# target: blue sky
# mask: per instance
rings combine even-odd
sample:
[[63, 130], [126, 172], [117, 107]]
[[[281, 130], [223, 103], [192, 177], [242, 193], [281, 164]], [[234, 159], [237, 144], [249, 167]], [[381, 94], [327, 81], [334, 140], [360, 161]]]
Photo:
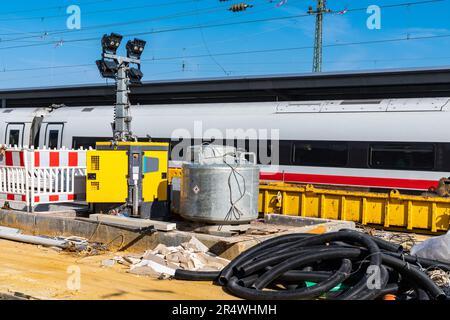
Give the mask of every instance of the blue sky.
[[[304, 15], [310, 5], [315, 5], [316, 0], [290, 0], [282, 6], [276, 7], [277, 0], [241, 0], [222, 2], [215, 0], [85, 0], [76, 1], [66, 0], [31, 1], [16, 0], [9, 2], [3, 1], [0, 16], [0, 88], [13, 88], [101, 83], [106, 81], [99, 76], [95, 62], [100, 56], [100, 38], [105, 33], [115, 32], [132, 36], [138, 33], [145, 33], [138, 36], [148, 42], [143, 57], [144, 80], [153, 80], [237, 76], [311, 72], [314, 30], [314, 17], [306, 16], [286, 19], [270, 20], [276, 18]], [[328, 0], [328, 7], [337, 11], [349, 9], [345, 15], [329, 14], [325, 15], [323, 65], [323, 72], [394, 68], [450, 66], [450, 0], [418, 5], [407, 5], [391, 8], [382, 6], [394, 4], [403, 4], [421, 0]], [[369, 16], [364, 9], [371, 5], [381, 5], [381, 30], [369, 30], [365, 24]], [[78, 5], [81, 9], [81, 30], [68, 30], [66, 24], [68, 16], [66, 10], [69, 5]], [[245, 2], [254, 6], [241, 13], [233, 13], [227, 10], [231, 4]], [[179, 30], [187, 26], [222, 24], [222, 26]], [[304, 49], [245, 53], [244, 52], [288, 48], [300, 48]], [[266, 20], [255, 23], [235, 24], [246, 20]], [[393, 39], [405, 39], [411, 40], [384, 42]]]

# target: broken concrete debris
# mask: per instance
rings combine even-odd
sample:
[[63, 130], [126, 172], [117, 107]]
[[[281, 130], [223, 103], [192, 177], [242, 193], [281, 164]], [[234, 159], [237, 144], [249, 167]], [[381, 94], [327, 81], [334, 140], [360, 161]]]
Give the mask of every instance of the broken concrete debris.
[[113, 259], [106, 259], [102, 261], [102, 266], [105, 267], [111, 267], [115, 265], [116, 261]]
[[159, 279], [165, 279], [173, 276], [176, 269], [181, 269], [195, 271], [221, 271], [229, 262], [229, 260], [221, 258], [209, 252], [209, 248], [196, 238], [192, 237], [189, 241], [177, 246], [167, 246], [163, 244], [159, 244], [152, 250], [147, 250], [143, 255], [138, 258], [135, 256], [118, 256], [114, 258], [117, 263], [130, 266], [128, 272], [137, 275], [144, 275]]
[[189, 242], [182, 243], [181, 246], [186, 250], [192, 249], [193, 250], [197, 252], [208, 252], [209, 250], [209, 248], [196, 238], [194, 237], [192, 237]]

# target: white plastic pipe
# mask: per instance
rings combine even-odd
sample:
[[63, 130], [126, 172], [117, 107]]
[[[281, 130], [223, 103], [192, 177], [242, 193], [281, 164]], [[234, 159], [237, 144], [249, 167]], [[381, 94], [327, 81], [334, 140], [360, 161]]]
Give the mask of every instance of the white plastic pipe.
[[0, 238], [15, 241], [45, 246], [52, 247], [66, 248], [69, 246], [69, 242], [64, 240], [58, 240], [41, 237], [38, 236], [24, 235], [18, 232], [13, 232], [10, 230], [0, 229]]

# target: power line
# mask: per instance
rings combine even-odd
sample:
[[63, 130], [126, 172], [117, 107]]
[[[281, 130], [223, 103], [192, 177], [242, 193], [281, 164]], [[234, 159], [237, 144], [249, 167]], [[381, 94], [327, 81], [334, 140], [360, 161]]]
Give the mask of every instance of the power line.
[[[194, 70], [194, 69], [184, 71], [177, 69], [177, 70], [152, 73], [153, 78], [156, 76], [171, 74], [181, 74], [185, 72], [200, 73], [217, 73], [217, 69], [198, 69]], [[384, 61], [392, 61], [415, 60], [421, 60], [420, 58], [416, 59], [402, 59], [381, 59], [373, 61], [365, 59], [359, 60], [332, 61], [325, 61], [328, 63], [335, 64], [345, 62], [364, 62], [369, 61], [373, 62]], [[71, 72], [71, 74], [78, 74], [83, 73], [94, 72], [97, 74], [98, 71], [94, 69], [86, 69], [83, 70]], [[0, 82], [4, 82], [18, 80], [23, 79], [23, 77], [11, 77], [9, 78], [1, 78]], [[27, 79], [38, 79], [47, 78], [50, 76], [41, 74], [27, 77]], [[445, 59], [450, 59], [450, 57], [442, 57], [436, 58], [431, 57], [427, 58], [421, 58], [426, 60]], [[228, 70], [228, 74], [239, 74], [243, 70]], [[67, 78], [67, 73], [65, 72], [63, 73], [51, 74], [52, 77], [63, 76], [65, 75]], [[252, 74], [261, 74], [261, 71], [253, 70], [249, 72]], [[310, 61], [302, 61], [302, 63], [306, 65], [310, 64]], [[352, 70], [364, 70], [364, 68], [358, 67], [355, 69]], [[85, 83], [99, 83], [90, 81]], [[260, 64], [266, 64], [265, 62]]]
[[[217, 59], [215, 59], [211, 52], [207, 43], [205, 37], [204, 33], [203, 28], [200, 28], [201, 39], [202, 39], [204, 46], [207, 51], [210, 58], [224, 73], [226, 75], [228, 75], [229, 74], [225, 68], [221, 65]], [[197, 16], [197, 21], [198, 19], [198, 14]]]
[[[0, 35], [21, 34], [34, 34], [33, 38], [34, 37], [40, 37], [44, 34], [52, 35], [57, 34], [73, 33], [78, 32], [83, 32], [86, 30], [91, 30], [121, 25], [128, 25], [154, 21], [155, 20], [160, 20], [172, 18], [179, 17], [180, 14], [187, 14], [191, 15], [195, 14], [195, 11], [190, 11], [158, 17], [120, 22], [113, 24], [96, 25], [89, 27], [85, 27], [81, 30], [72, 30], [64, 29], [48, 30], [25, 32], [20, 32], [5, 34], [0, 34]], [[104, 12], [122, 11], [136, 9], [140, 9], [150, 7], [158, 7], [188, 3], [202, 1], [204, 0], [182, 0], [184, 1], [179, 1], [161, 4], [144, 5], [131, 7], [126, 7], [110, 9], [100, 10], [87, 14], [94, 14]], [[225, 5], [207, 8], [207, 9], [216, 8], [219, 10], [225, 9]], [[6, 39], [10, 41], [14, 41], [17, 39]], [[41, 19], [43, 17], [32, 17], [37, 18]], [[9, 21], [12, 19], [3, 19]], [[46, 18], [52, 17], [51, 15]], [[64, 15], [65, 18], [68, 15]], [[21, 38], [17, 38], [20, 40]]]
[[68, 68], [87, 67], [92, 67], [96, 66], [93, 63], [89, 64], [81, 64], [71, 65], [51, 66], [36, 67], [26, 68], [6, 69], [0, 69], [0, 73], [19, 72], [30, 71], [34, 71], [52, 69], [63, 69]]
[[[96, 32], [85, 33], [86, 30], [103, 28], [107, 27], [111, 27], [111, 25], [96, 25], [98, 26], [85, 27], [81, 30], [71, 30], [63, 29], [57, 32], [45, 32], [46, 35], [51, 36], [56, 34], [75, 33], [83, 32], [83, 35], [92, 34], [98, 35], [98, 33]], [[150, 22], [158, 20], [158, 21], [168, 19], [177, 18], [182, 16], [178, 14], [174, 15], [158, 17], [150, 18], [144, 20], [140, 20], [128, 22], [125, 22], [125, 25], [129, 25], [136, 24], [143, 22]], [[272, 7], [268, 8], [257, 10], [253, 10], [246, 15], [253, 15], [253, 14], [265, 12], [272, 9]], [[239, 17], [237, 16], [230, 16], [224, 19], [214, 19], [207, 22], [224, 21], [228, 21]], [[38, 33], [38, 35], [35, 31], [32, 37], [38, 37], [42, 38], [42, 32]], [[4, 42], [11, 41], [19, 41], [24, 38], [18, 38], [16, 39], [10, 39], [4, 40]], [[185, 16], [190, 16], [194, 15], [193, 11], [189, 11]], [[137, 32], [137, 30], [131, 30], [128, 32]], [[204, 13], [210, 13], [209, 11]], [[23, 37], [26, 38], [31, 38], [29, 37]], [[221, 9], [216, 10], [220, 11]], [[131, 36], [134, 34], [130, 34]]]
[[[423, 36], [413, 37], [397, 38], [376, 40], [356, 42], [339, 43], [323, 45], [323, 47], [342, 47], [358, 45], [365, 45], [387, 43], [402, 42], [407, 41], [422, 40], [431, 39], [446, 38], [450, 38], [450, 34], [444, 34], [446, 35]], [[265, 53], [277, 52], [288, 51], [295, 51], [300, 50], [313, 49], [315, 46], [304, 46], [300, 47], [278, 48], [271, 49], [267, 49], [244, 51], [217, 53], [213, 56], [226, 56], [246, 54]], [[180, 59], [182, 57], [161, 57], [163, 58], [143, 59], [149, 61], [172, 60]], [[199, 55], [185, 56], [182, 58], [200, 58], [207, 57], [210, 55], [203, 54]]]
[[[120, 22], [102, 25], [90, 27], [83, 28], [82, 31], [95, 29], [116, 27], [124, 25], [137, 24], [147, 22], [157, 21], [176, 18], [185, 17], [191, 16], [197, 14], [196, 11], [188, 11], [184, 12], [156, 17], [149, 19], [142, 19], [126, 22]], [[4, 39], [0, 42], [11, 42], [24, 40], [26, 39], [41, 38], [49, 36], [59, 35], [68, 33], [81, 32], [78, 30], [73, 30], [63, 29], [62, 31], [56, 32], [44, 32], [43, 34], [26, 36], [10, 39]], [[203, 9], [201, 13], [207, 13], [218, 12], [224, 8], [216, 6]], [[83, 41], [89, 41], [93, 39], [98, 39], [98, 37]], [[71, 40], [65, 41], [67, 42]]]
[[[446, 38], [450, 37], [450, 35], [437, 35], [433, 36], [424, 36], [388, 39], [376, 40], [371, 41], [355, 42], [335, 44], [329, 44], [323, 47], [336, 47], [356, 45], [362, 45], [395, 42], [414, 40], [434, 39], [439, 38]], [[274, 52], [278, 52], [282, 51], [311, 49], [313, 47], [307, 46], [302, 47], [280, 48], [273, 49], [269, 49], [246, 51], [218, 53], [211, 56], [225, 56], [245, 54], [265, 53]], [[5, 70], [2, 72], [12, 72], [27, 71], [48, 69], [69, 68], [75, 67], [90, 66], [90, 64], [82, 64], [78, 65], [60, 66], [43, 67]], [[198, 55], [178, 57], [164, 57], [160, 58], [144, 59], [147, 61], [176, 60], [182, 58], [193, 58], [210, 57], [211, 53], [207, 55]], [[387, 5], [390, 7], [394, 6], [407, 5], [412, 3], [406, 3], [408, 4], [403, 4]], [[434, 1], [421, 1], [420, 4], [432, 2], [437, 2], [436, 0]], [[245, 23], [250, 21], [237, 22], [240, 23]], [[92, 40], [97, 40], [97, 38], [92, 38]], [[0, 49], [8, 49], [6, 48], [0, 48]], [[444, 0], [438, 0], [441, 1], [446, 1]]]
[[[340, 43], [330, 44], [326, 44], [322, 47], [342, 47], [358, 45], [367, 45], [374, 44], [391, 43], [408, 41], [432, 39], [443, 38], [450, 38], [450, 34], [445, 35], [425, 36], [399, 38], [385, 39], [367, 41]], [[305, 50], [315, 48], [312, 46], [304, 46], [300, 47], [278, 48], [246, 51], [237, 51], [212, 54], [215, 56], [228, 56], [246, 54], [250, 54], [267, 53], [287, 51]], [[31, 68], [9, 69], [0, 70], [0, 73], [11, 72], [33, 71], [40, 70], [51, 69], [70, 68], [92, 66], [94, 64], [78, 64], [76, 65], [47, 66]], [[146, 61], [150, 62], [154, 61], [175, 60], [190, 58], [200, 58], [209, 57], [209, 54], [203, 54], [199, 55], [166, 57], [142, 59], [142, 61]], [[364, 59], [365, 60], [350, 60], [328, 61], [328, 63], [333, 62], [348, 62], [355, 61], [364, 62], [383, 61], [383, 59]], [[428, 58], [431, 59], [446, 59], [450, 57], [441, 57], [439, 58]], [[397, 59], [400, 60], [417, 60], [412, 58], [408, 59]], [[384, 59], [384, 61], [397, 61], [395, 60]]]
[[[344, 63], [359, 62], [386, 62], [409, 61], [432, 60], [450, 60], [450, 56], [442, 56], [438, 57], [429, 57], [407, 58], [380, 58], [362, 59], [340, 60], [325, 60], [324, 62], [328, 64]], [[77, 64], [75, 65], [47, 66], [28, 68], [6, 69], [0, 70], [0, 73], [10, 73], [19, 72], [34, 71], [54, 69], [65, 69], [69, 68], [90, 67], [94, 68], [94, 64]], [[280, 62], [242, 62], [230, 61], [224, 63], [230, 63], [234, 65], [289, 65], [301, 63], [306, 64], [311, 62], [307, 60], [300, 60], [302, 61]], [[201, 63], [201, 66], [216, 66], [216, 63]], [[167, 64], [175, 65], [179, 65], [179, 62], [175, 62], [171, 63], [168, 62]], [[156, 60], [146, 60], [150, 62]]]
[[[115, 12], [119, 11], [119, 12], [139, 9], [150, 8], [156, 8], [169, 6], [183, 4], [187, 3], [191, 3], [196, 0], [186, 0], [182, 1], [178, 1], [158, 4], [151, 4], [135, 6], [116, 8], [109, 9], [105, 9], [88, 12], [83, 12], [83, 16], [95, 15], [101, 13]], [[15, 21], [38, 20], [42, 20], [42, 21], [56, 18], [67, 17], [67, 14], [58, 14], [60, 15], [40, 16], [26, 17], [8, 18], [4, 18], [0, 19], [0, 21]], [[101, 1], [96, 2], [103, 2], [111, 0], [105, 0]], [[198, 0], [196, 1], [202, 1]]]
[[[41, 11], [46, 11], [56, 9], [61, 9], [66, 8], [66, 7], [71, 4], [67, 4], [65, 5], [61, 5], [49, 7], [44, 7], [31, 9], [21, 10], [6, 12], [2, 12], [1, 11], [0, 16], [7, 15], [12, 15], [21, 13], [25, 13]], [[99, 0], [95, 1], [92, 1], [84, 3], [78, 3], [78, 5], [82, 5], [84, 6], [101, 3], [115, 1], [113, 0]]]
[[[294, 15], [282, 17], [265, 18], [252, 20], [247, 20], [230, 23], [222, 23], [206, 25], [195, 25], [157, 30], [130, 34], [126, 34], [125, 36], [138, 36], [163, 33], [183, 31], [198, 29], [213, 28], [236, 25], [249, 24], [272, 21], [277, 21], [309, 17], [309, 14], [301, 14], [299, 15]], [[142, 23], [147, 22], [175, 17], [179, 17], [180, 16], [166, 16], [147, 19], [143, 19], [131, 21], [120, 22], [112, 24], [100, 25], [83, 28], [82, 30], [68, 30], [66, 29], [46, 32], [42, 31], [40, 35], [31, 36], [12, 39], [5, 39], [3, 42], [22, 40], [30, 38], [42, 37], [43, 33], [49, 36], [69, 33], [80, 32], [87, 30], [99, 29], [104, 28]], [[385, 5], [380, 6], [380, 8], [392, 8], [427, 4], [447, 1], [449, 0], [429, 0], [425, 1], [411, 2], [397, 4]], [[77, 42], [98, 40], [98, 37], [93, 38], [75, 39], [67, 40], [64, 42]], [[32, 45], [24, 45], [23, 47], [46, 45], [54, 44], [54, 42], [48, 42]], [[361, 8], [349, 9], [347, 12], [367, 11], [367, 8]], [[5, 47], [0, 49], [21, 48], [21, 46], [12, 46], [10, 47]], [[195, 11], [183, 13], [187, 15], [196, 15]]]
[[[70, 74], [75, 74], [86, 73], [95, 71], [97, 74], [98, 70], [87, 69], [85, 70], [75, 71]], [[34, 76], [30, 76], [26, 78], [31, 79], [38, 79], [45, 78], [49, 79], [49, 75], [36, 75]], [[1, 82], [17, 80], [23, 79], [23, 77], [14, 77], [12, 78], [1, 78], [0, 81]], [[64, 76], [67, 77], [67, 73], [57, 73], [59, 74], [54, 74], [50, 75], [50, 77]]]

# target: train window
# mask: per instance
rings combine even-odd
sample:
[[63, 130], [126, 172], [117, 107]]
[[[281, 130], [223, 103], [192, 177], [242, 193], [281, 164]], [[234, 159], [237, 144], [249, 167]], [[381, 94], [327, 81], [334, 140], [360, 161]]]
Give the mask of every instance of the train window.
[[49, 148], [54, 149], [58, 148], [59, 136], [59, 130], [49, 130], [48, 145]]
[[370, 167], [374, 168], [387, 169], [410, 170], [416, 170], [433, 169], [435, 161], [435, 153], [433, 145], [422, 145], [400, 144], [389, 144], [385, 145], [372, 145], [370, 148]]
[[348, 162], [348, 144], [345, 142], [295, 142], [293, 146], [293, 163], [297, 165], [310, 166], [320, 166], [341, 167], [345, 167]]
[[9, 145], [14, 146], [18, 146], [21, 144], [19, 143], [20, 137], [20, 130], [10, 130], [9, 133], [9, 142], [8, 140]]
[[61, 148], [62, 144], [62, 140], [63, 134], [64, 124], [60, 123], [47, 123], [43, 139], [40, 143], [41, 144], [51, 149], [57, 149]]

